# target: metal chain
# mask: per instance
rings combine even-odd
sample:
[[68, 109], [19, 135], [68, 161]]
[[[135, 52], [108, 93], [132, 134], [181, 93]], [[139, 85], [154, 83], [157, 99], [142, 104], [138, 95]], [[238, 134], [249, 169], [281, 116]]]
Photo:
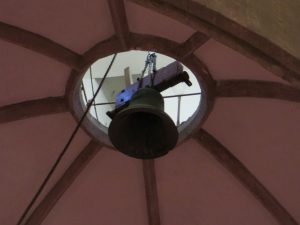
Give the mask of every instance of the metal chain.
[[153, 86], [156, 71], [156, 59], [157, 57], [155, 53], [152, 53], [148, 52], [145, 62], [145, 64], [144, 69], [143, 69], [140, 77], [138, 78], [139, 82], [138, 88], [141, 88], [143, 84], [143, 80], [145, 73], [148, 67], [148, 75], [152, 76], [151, 77], [151, 86]]

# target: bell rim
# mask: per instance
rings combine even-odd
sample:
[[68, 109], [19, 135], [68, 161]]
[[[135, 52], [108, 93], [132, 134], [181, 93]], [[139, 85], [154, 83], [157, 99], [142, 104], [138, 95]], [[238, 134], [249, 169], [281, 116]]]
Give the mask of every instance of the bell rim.
[[[160, 157], [167, 154], [170, 151], [175, 148], [178, 142], [179, 136], [178, 128], [168, 114], [163, 111], [161, 111], [154, 107], [148, 106], [146, 106], [142, 104], [137, 104], [127, 109], [123, 110], [116, 115], [117, 120], [113, 119], [109, 127], [108, 128], [108, 135], [110, 139], [113, 146], [119, 151], [126, 155], [139, 159], [151, 159]], [[118, 148], [114, 143], [113, 138], [115, 137], [118, 141], [118, 137], [113, 130], [118, 128], [114, 128], [117, 123], [120, 119], [124, 119], [124, 115], [125, 116], [135, 112], [147, 112], [152, 113], [158, 116], [163, 117], [161, 121], [164, 121], [165, 127], [168, 125], [169, 129], [168, 133], [171, 133], [171, 137], [167, 140], [171, 140], [167, 143], [169, 143], [168, 149], [161, 152], [159, 153], [161, 154], [156, 154], [151, 157], [138, 157], [138, 156], [134, 154], [130, 154], [130, 152], [126, 152], [118, 149]], [[111, 137], [112, 132], [113, 133], [114, 133], [113, 137]], [[171, 141], [175, 139], [174, 143]]]

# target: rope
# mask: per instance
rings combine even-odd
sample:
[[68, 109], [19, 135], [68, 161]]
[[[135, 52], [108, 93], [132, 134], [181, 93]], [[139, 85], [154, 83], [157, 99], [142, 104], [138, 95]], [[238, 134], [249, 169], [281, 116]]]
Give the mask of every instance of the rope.
[[90, 109], [94, 101], [102, 86], [104, 81], [108, 74], [115, 59], [117, 55], [115, 53], [106, 71], [104, 76], [99, 85], [97, 90], [93, 96], [92, 100], [88, 103], [87, 102], [87, 107], [84, 113], [75, 128], [63, 149], [55, 162], [48, 173], [38, 190], [29, 204], [26, 208], [19, 220], [17, 224], [17, 225], [21, 225], [30, 210], [43, 190], [49, 180], [66, 152], [71, 143], [79, 129], [86, 116]]

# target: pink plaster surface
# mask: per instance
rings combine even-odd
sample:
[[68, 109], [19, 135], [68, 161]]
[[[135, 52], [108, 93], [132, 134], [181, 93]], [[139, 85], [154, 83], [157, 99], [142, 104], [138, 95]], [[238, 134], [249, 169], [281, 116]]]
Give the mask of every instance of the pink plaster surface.
[[[300, 222], [300, 181], [298, 172], [300, 163], [299, 143], [300, 125], [300, 109], [298, 104], [283, 101], [241, 98], [233, 99], [218, 99], [212, 113], [204, 127], [232, 151], [290, 212]], [[193, 140], [189, 140], [164, 157], [157, 160], [157, 179], [162, 225], [177, 225], [220, 224], [224, 225], [241, 224], [245, 225], [262, 224], [276, 224], [275, 220], [247, 190], [213, 158]], [[95, 157], [58, 202], [45, 220], [44, 225], [70, 224], [75, 225], [117, 225], [147, 225], [147, 212], [141, 161], [127, 157], [116, 151], [105, 149]], [[0, 128], [0, 224], [8, 225], [15, 224], [66, 142], [76, 123], [68, 112], [2, 124]], [[35, 32], [79, 53], [84, 52], [98, 42], [115, 34], [106, 0], [65, 0], [44, 1], [36, 0], [22, 1], [12, 0], [0, 2], [0, 21]], [[63, 95], [70, 68], [42, 55], [0, 40], [0, 106], [33, 99]], [[214, 40], [210, 40], [196, 51], [196, 55], [207, 65], [215, 79], [251, 79], [284, 82], [254, 62]], [[182, 43], [193, 34], [195, 30], [167, 17], [125, 0], [130, 30], [138, 33], [151, 34]], [[42, 196], [43, 197], [89, 141], [89, 137], [81, 130], [66, 156]]]
[[71, 71], [68, 67], [49, 58], [24, 48], [6, 42], [0, 41], [0, 81], [0, 106], [24, 101], [53, 96], [60, 96], [64, 95], [66, 83]]
[[162, 224], [166, 225], [199, 224], [220, 224], [224, 225], [241, 224], [245, 225], [262, 224], [267, 225], [276, 224], [276, 222], [257, 200], [230, 174], [205, 150], [194, 140], [190, 140], [171, 152], [166, 156], [157, 160], [156, 166], [157, 170], [157, 179], [162, 220]]
[[300, 220], [300, 178], [299, 174], [300, 156], [299, 133], [300, 135], [300, 104], [284, 101], [265, 99], [236, 98], [234, 99], [221, 99], [217, 100], [215, 107], [204, 127], [222, 143], [238, 158], [247, 166], [250, 170], [299, 222]]
[[197, 57], [207, 65], [214, 79], [218, 80], [223, 79], [247, 79], [260, 80], [273, 81], [278, 82], [285, 83], [285, 81], [265, 69], [261, 66], [259, 64], [234, 50], [212, 39], [211, 39], [198, 49], [195, 53]]
[[126, 1], [126, 8], [128, 20], [129, 27], [132, 32], [159, 36], [179, 43], [183, 42], [191, 36], [195, 31], [195, 30], [177, 21], [158, 13], [130, 2], [131, 1]]
[[126, 225], [132, 225], [136, 224], [143, 225], [147, 225], [147, 214], [144, 189], [142, 166], [142, 162], [136, 159], [130, 158], [118, 152], [106, 149], [99, 152], [64, 195], [46, 219], [43, 224], [48, 225], [63, 224], [82, 225], [86, 224], [93, 225], [105, 224], [106, 225], [115, 225], [119, 224]]
[[108, 8], [107, 0], [91, 0], [87, 1], [83, 0], [53, 0], [49, 1], [31, 0], [22, 1], [16, 0], [11, 0], [9, 1], [0, 1], [0, 21], [8, 23], [41, 35], [77, 52], [82, 53], [87, 50], [100, 41], [110, 37], [114, 32]]
[[[1, 183], [0, 188], [0, 224], [7, 225], [12, 224], [16, 224], [23, 211], [35, 193], [61, 151], [75, 126], [74, 121], [69, 113], [56, 114], [58, 115], [45, 116], [29, 119], [0, 125], [0, 179]], [[80, 131], [53, 176], [41, 197], [46, 194], [57, 180], [88, 142], [89, 138], [81, 131]]]

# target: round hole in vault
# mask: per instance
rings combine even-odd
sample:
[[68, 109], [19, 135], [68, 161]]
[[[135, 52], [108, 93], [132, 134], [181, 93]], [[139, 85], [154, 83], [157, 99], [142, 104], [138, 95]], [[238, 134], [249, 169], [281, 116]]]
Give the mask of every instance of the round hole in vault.
[[[115, 107], [115, 96], [120, 92], [126, 89], [127, 85], [138, 81], [144, 68], [146, 58], [149, 52], [143, 51], [132, 50], [130, 51], [118, 53], [109, 73], [100, 90], [84, 124], [85, 129], [94, 137], [103, 143], [111, 146], [107, 133], [108, 128], [111, 120], [106, 114], [107, 111], [112, 111]], [[164, 96], [165, 111], [171, 118], [177, 127], [179, 132], [179, 141], [185, 139], [197, 126], [201, 121], [204, 116], [207, 102], [205, 93], [201, 89], [201, 80], [197, 74], [181, 63], [183, 66], [183, 70], [187, 72], [192, 83], [190, 87], [183, 83], [178, 84], [160, 93]], [[92, 98], [98, 87], [111, 60], [114, 55], [110, 55], [99, 59], [89, 66], [76, 86], [75, 94], [73, 100], [75, 114], [79, 119], [86, 108], [87, 104]], [[155, 53], [157, 57], [156, 64], [157, 70], [177, 60], [159, 53]], [[144, 76], [148, 75], [147, 69]]]

